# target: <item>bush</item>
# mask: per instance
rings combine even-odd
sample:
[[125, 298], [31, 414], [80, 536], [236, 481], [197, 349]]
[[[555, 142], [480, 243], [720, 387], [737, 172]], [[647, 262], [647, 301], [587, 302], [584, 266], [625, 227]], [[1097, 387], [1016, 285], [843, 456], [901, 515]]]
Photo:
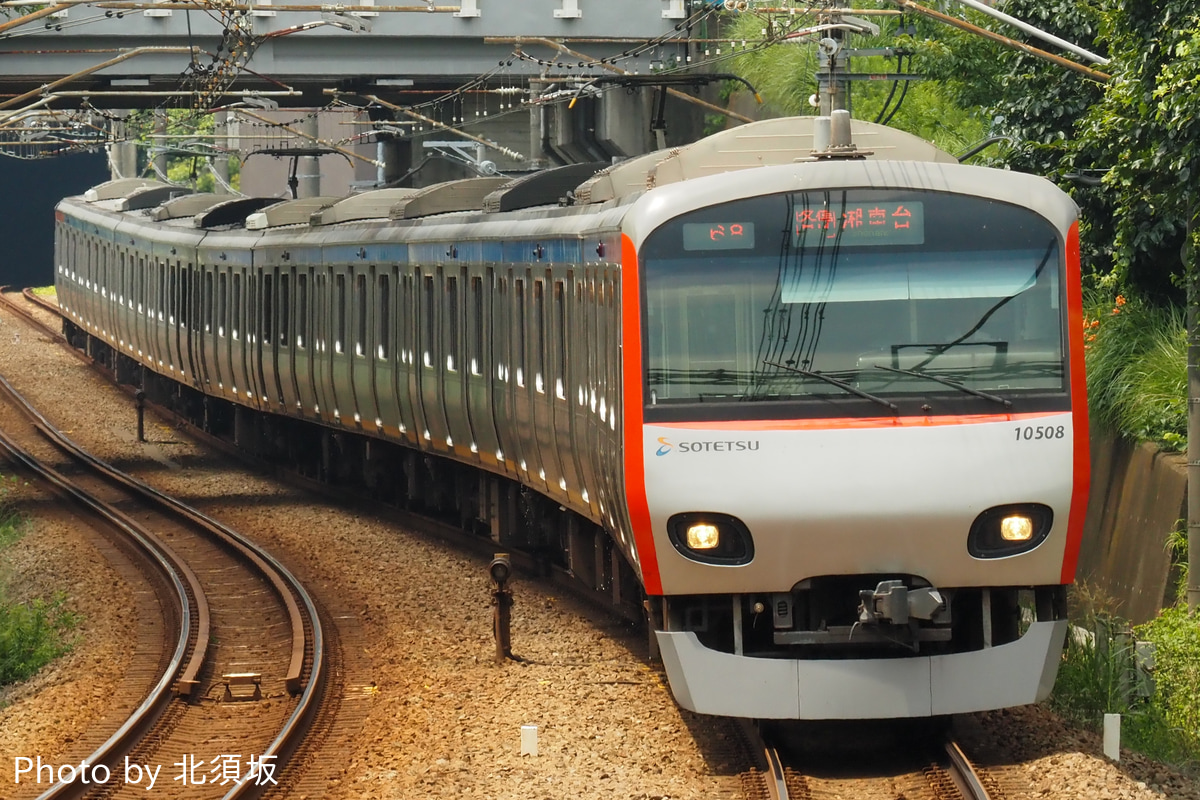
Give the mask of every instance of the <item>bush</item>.
[[1157, 619], [1136, 628], [1138, 637], [1154, 643], [1156, 647], [1155, 664], [1155, 693], [1151, 702], [1172, 734], [1171, 739], [1179, 749], [1170, 760], [1200, 762], [1200, 615], [1188, 614], [1185, 605], [1177, 605], [1164, 611]]
[[1187, 336], [1184, 315], [1181, 309], [1157, 307], [1140, 300], [1127, 301], [1121, 296], [1108, 303], [1093, 296], [1085, 305], [1085, 345], [1089, 407], [1093, 424], [1131, 439], [1154, 442], [1166, 450], [1183, 450], [1186, 446], [1187, 414]]

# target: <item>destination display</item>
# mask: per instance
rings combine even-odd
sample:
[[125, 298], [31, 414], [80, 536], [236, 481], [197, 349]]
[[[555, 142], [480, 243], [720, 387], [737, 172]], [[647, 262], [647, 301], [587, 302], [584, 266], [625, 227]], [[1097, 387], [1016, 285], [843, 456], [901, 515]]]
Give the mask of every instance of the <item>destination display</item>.
[[793, 213], [792, 228], [792, 246], [797, 247], [811, 247], [835, 243], [841, 246], [887, 246], [924, 244], [924, 202], [907, 200], [882, 202], [848, 203], [819, 207], [801, 207], [799, 201]]

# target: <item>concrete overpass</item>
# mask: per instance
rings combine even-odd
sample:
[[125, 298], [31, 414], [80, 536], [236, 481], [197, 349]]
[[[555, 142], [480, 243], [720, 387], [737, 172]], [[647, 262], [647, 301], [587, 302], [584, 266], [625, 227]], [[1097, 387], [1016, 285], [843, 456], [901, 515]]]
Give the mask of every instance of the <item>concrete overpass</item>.
[[315, 107], [329, 103], [328, 89], [374, 95], [405, 106], [427, 98], [431, 92], [455, 88], [478, 76], [492, 75], [492, 88], [550, 71], [563, 75], [597, 75], [619, 69], [643, 74], [684, 56], [690, 25], [712, 4], [681, 0], [464, 0], [436, 6], [434, 0], [394, 6], [387, 0], [354, 0], [358, 5], [306, 3], [300, 0], [233, 0], [227, 3], [178, 1], [153, 2], [65, 0], [29, 14], [15, 3], [3, 3], [7, 17], [0, 17], [0, 112], [39, 102], [58, 108], [78, 107], [83, 102], [102, 109], [188, 105], [200, 87], [215, 95], [204, 99], [208, 107], [256, 96], [286, 107]]

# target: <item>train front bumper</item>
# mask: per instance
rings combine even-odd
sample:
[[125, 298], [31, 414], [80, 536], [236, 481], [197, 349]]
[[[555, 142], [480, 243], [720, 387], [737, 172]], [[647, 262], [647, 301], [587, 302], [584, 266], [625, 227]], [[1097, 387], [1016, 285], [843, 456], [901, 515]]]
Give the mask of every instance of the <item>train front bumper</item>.
[[1030, 704], [1044, 699], [1053, 687], [1068, 624], [1066, 620], [1034, 622], [1022, 638], [1003, 645], [965, 653], [906, 658], [850, 660], [798, 660], [739, 656], [706, 648], [693, 632], [655, 631], [673, 694], [681, 706], [696, 713], [764, 719], [869, 719], [920, 717], [961, 713]]

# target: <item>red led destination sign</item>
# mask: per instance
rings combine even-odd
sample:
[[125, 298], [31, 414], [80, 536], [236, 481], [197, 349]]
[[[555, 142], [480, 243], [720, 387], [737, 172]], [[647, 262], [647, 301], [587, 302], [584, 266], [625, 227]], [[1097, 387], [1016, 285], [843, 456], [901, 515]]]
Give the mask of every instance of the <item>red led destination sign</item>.
[[754, 223], [750, 222], [734, 221], [733, 222], [683, 223], [683, 246], [685, 251], [701, 251], [724, 250], [753, 249], [755, 245]]
[[868, 246], [911, 245], [924, 243], [924, 214], [922, 201], [888, 201], [865, 203], [848, 203], [818, 208], [796, 208], [792, 222], [792, 244], [796, 247], [810, 247], [832, 244], [843, 246]]

